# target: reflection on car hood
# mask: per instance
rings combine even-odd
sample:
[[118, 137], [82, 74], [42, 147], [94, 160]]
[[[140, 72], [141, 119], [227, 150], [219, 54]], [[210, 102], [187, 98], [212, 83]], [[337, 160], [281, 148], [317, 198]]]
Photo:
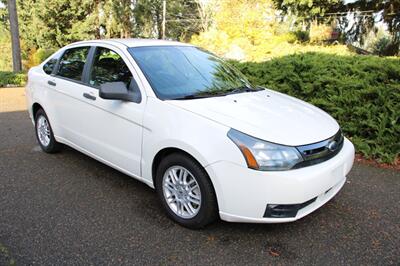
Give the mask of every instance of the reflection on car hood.
[[326, 139], [332, 136], [339, 130], [339, 126], [335, 120], [329, 115], [320, 109], [307, 103], [284, 94], [269, 90], [234, 94], [224, 96], [190, 100], [170, 100], [168, 102], [178, 107], [197, 114], [252, 136], [265, 140], [276, 143], [288, 145], [301, 145], [313, 143]]

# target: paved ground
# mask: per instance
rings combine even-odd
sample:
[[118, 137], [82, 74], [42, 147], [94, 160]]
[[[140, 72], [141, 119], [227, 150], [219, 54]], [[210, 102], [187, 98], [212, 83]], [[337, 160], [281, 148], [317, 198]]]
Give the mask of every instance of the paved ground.
[[291, 264], [322, 264], [326, 265], [359, 264], [400, 265], [400, 172], [379, 169], [361, 165], [355, 165], [343, 190], [323, 208], [295, 223], [275, 225], [231, 224], [220, 221], [203, 230], [193, 231], [178, 226], [165, 217], [152, 190], [146, 186], [80, 153], [68, 148], [56, 155], [48, 155], [40, 152], [35, 140], [32, 127], [25, 110], [23, 89], [0, 89], [0, 265], [17, 264], [59, 265], [64, 264], [82, 265], [123, 264], [148, 264], [152, 265], [175, 264], [211, 265], [232, 264], [246, 265]]

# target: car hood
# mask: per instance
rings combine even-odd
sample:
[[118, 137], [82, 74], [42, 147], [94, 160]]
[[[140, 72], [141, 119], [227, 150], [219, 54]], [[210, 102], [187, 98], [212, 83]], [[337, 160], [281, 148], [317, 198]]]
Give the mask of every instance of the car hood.
[[176, 106], [242, 132], [257, 138], [280, 144], [295, 146], [309, 144], [324, 140], [332, 136], [339, 130], [339, 126], [335, 120], [329, 115], [320, 109], [303, 101], [294, 98], [284, 94], [267, 89], [262, 91], [233, 94], [225, 96], [187, 100], [170, 100], [168, 102]]

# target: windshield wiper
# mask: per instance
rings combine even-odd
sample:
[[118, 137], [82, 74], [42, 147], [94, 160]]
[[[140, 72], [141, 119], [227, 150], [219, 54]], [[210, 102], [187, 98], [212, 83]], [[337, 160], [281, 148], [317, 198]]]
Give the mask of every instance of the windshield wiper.
[[174, 98], [171, 100], [179, 100], [196, 99], [214, 97], [224, 96], [232, 94], [240, 93], [245, 92], [254, 92], [258, 91], [263, 90], [263, 88], [257, 87], [254, 88], [246, 86], [240, 86], [242, 87], [238, 87], [227, 90], [216, 90], [204, 91], [193, 94], [191, 94]]
[[196, 93], [198, 94], [191, 94], [187, 95], [174, 98], [170, 99], [173, 100], [184, 100], [195, 99], [206, 98], [216, 96], [215, 94], [208, 94], [200, 93], [202, 94]]
[[226, 94], [233, 94], [245, 92], [253, 92], [263, 90], [263, 89], [258, 87], [254, 88], [246, 86], [242, 86], [240, 87], [234, 88], [230, 90], [227, 91]]

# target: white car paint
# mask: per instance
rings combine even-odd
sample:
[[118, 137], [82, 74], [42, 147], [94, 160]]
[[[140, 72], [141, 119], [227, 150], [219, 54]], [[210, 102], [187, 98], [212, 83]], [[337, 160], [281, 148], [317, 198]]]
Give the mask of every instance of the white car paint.
[[[271, 90], [236, 94], [221, 97], [187, 100], [161, 100], [157, 98], [145, 76], [134, 60], [127, 51], [127, 47], [174, 45], [188, 45], [179, 43], [154, 40], [102, 40], [80, 42], [66, 46], [55, 54], [60, 54], [67, 48], [82, 46], [100, 46], [110, 48], [119, 54], [128, 66], [138, 84], [143, 100], [137, 103], [114, 100], [105, 100], [99, 97], [97, 89], [81, 84], [45, 74], [42, 68], [46, 61], [30, 70], [26, 90], [28, 109], [33, 121], [33, 104], [40, 104], [47, 113], [57, 141], [68, 145], [128, 175], [138, 179], [154, 188], [152, 168], [154, 157], [162, 150], [168, 148], [176, 148], [184, 151], [196, 159], [206, 170], [213, 184], [217, 197], [220, 216], [223, 220], [235, 222], [285, 222], [297, 220], [320, 207], [337, 193], [343, 185], [352, 166], [354, 158], [354, 148], [350, 141], [345, 139], [343, 148], [336, 156], [327, 161], [314, 165], [298, 169], [285, 171], [260, 171], [249, 169], [243, 156], [238, 148], [227, 136], [228, 131], [233, 128], [257, 138], [276, 143], [293, 146], [314, 143], [331, 137], [338, 131], [339, 127], [335, 120], [323, 111], [302, 101]], [[316, 202], [300, 210], [295, 218], [263, 218], [266, 204], [296, 204], [305, 202], [317, 196]], [[96, 102], [82, 97], [82, 93], [88, 93], [96, 97]], [[56, 82], [58, 86], [52, 87], [47, 85], [48, 81]]]
[[[295, 98], [270, 90], [264, 90], [264, 91], [236, 94], [220, 97], [207, 98], [195, 101], [172, 101], [173, 104], [187, 110], [198, 114], [209, 119], [238, 130], [252, 136], [271, 142], [293, 146], [308, 144], [317, 142], [326, 139], [330, 137], [339, 130], [339, 126], [335, 120], [326, 113], [316, 107]], [[271, 127], [275, 127], [280, 130], [272, 130]]]

